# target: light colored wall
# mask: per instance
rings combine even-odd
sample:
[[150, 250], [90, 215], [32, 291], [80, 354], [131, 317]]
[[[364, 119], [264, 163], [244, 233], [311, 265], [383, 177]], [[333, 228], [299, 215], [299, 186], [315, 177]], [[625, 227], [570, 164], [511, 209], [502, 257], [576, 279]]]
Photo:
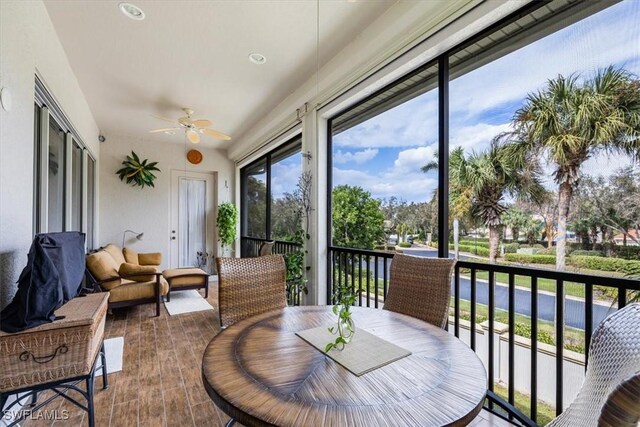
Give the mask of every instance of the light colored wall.
[[[130, 246], [141, 252], [163, 252], [163, 269], [169, 265], [170, 229], [170, 212], [171, 170], [184, 170], [200, 172], [217, 172], [218, 182], [217, 194], [219, 203], [234, 200], [235, 164], [228, 159], [225, 151], [209, 148], [202, 144], [196, 146], [190, 143], [186, 148], [182, 143], [159, 143], [133, 137], [110, 135], [106, 141], [99, 146], [101, 159], [99, 172], [101, 185], [100, 200], [100, 214], [101, 222], [99, 232], [98, 245], [102, 246], [112, 242], [121, 246], [123, 230], [130, 229], [145, 233], [142, 241], [134, 241]], [[162, 170], [157, 175], [154, 188], [131, 187], [120, 181], [115, 173], [124, 159], [133, 150], [143, 159], [159, 162], [158, 167]], [[197, 148], [203, 155], [203, 160], [198, 166], [185, 162], [185, 150]]]
[[8, 87], [13, 95], [13, 108], [8, 113], [0, 108], [0, 307], [4, 307], [12, 298], [16, 289], [16, 281], [26, 262], [26, 257], [33, 235], [33, 160], [34, 132], [33, 123], [35, 76], [37, 72], [94, 155], [98, 156], [98, 128], [49, 18], [43, 3], [39, 1], [21, 1], [1, 0], [0, 5], [0, 87]]

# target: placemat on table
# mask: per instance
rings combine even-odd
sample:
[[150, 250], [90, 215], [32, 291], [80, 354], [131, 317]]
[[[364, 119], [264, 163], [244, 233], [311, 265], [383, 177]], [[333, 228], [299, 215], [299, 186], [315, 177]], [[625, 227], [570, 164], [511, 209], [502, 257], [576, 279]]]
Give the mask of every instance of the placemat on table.
[[350, 343], [345, 346], [343, 350], [332, 349], [327, 353], [324, 351], [327, 344], [334, 341], [336, 336], [328, 331], [328, 327], [323, 326], [316, 328], [300, 331], [296, 333], [301, 338], [357, 376], [359, 376], [407, 356], [411, 354], [411, 352], [372, 334], [362, 329], [357, 329]]

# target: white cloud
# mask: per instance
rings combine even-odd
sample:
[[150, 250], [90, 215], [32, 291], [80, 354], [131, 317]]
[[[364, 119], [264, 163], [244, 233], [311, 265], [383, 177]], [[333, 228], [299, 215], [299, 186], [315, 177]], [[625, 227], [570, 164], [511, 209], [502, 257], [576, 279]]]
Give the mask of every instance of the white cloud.
[[348, 152], [344, 152], [339, 150], [333, 154], [333, 162], [336, 164], [343, 164], [353, 162], [357, 164], [361, 164], [366, 162], [374, 158], [378, 154], [379, 150], [375, 149], [368, 148], [362, 151]]
[[395, 147], [408, 147], [423, 146], [438, 140], [438, 124], [437, 91], [432, 91], [411, 100], [355, 126], [335, 136], [333, 142], [335, 147], [370, 148]]
[[370, 192], [374, 198], [388, 198], [393, 196], [410, 201], [426, 201], [431, 199], [434, 191], [437, 187], [437, 180], [429, 177], [425, 174], [420, 172], [413, 172], [403, 173], [398, 171], [392, 170], [380, 173], [360, 171], [349, 169], [341, 169], [333, 167], [333, 182], [334, 186], [345, 184], [352, 185], [357, 185]]
[[271, 186], [273, 197], [277, 198], [282, 197], [284, 193], [292, 193], [296, 188], [301, 171], [301, 165], [297, 163], [295, 164], [288, 164], [276, 163], [272, 165]]
[[492, 139], [501, 133], [512, 130], [511, 124], [509, 123], [494, 125], [483, 123], [477, 123], [479, 124], [461, 127], [452, 127], [452, 132], [450, 140], [450, 145], [451, 149], [458, 147], [462, 147], [467, 153], [471, 150], [480, 151], [488, 147]]
[[625, 155], [615, 153], [610, 155], [601, 152], [599, 155], [593, 157], [585, 162], [581, 168], [584, 173], [595, 176], [602, 176], [607, 177], [611, 175], [621, 168], [633, 165], [633, 162], [631, 158]]
[[394, 162], [394, 166], [403, 172], [420, 170], [421, 167], [434, 160], [436, 151], [433, 144], [429, 146], [407, 149], [399, 152], [397, 158]]

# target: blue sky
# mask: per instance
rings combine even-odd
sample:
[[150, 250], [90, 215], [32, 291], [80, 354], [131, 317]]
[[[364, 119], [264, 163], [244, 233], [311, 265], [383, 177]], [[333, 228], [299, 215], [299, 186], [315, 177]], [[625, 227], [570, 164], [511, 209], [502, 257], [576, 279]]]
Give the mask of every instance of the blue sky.
[[[466, 150], [482, 151], [494, 136], [509, 129], [510, 118], [528, 94], [542, 88], [548, 79], [577, 72], [588, 78], [598, 69], [613, 64], [640, 76], [640, 0], [626, 0], [456, 79], [450, 83], [450, 147], [462, 146]], [[395, 197], [417, 202], [430, 200], [437, 185], [436, 172], [425, 174], [420, 171], [421, 166], [433, 159], [437, 146], [437, 90], [433, 90], [335, 136], [333, 154], [334, 163], [333, 178], [334, 185], [347, 184], [362, 186], [377, 198]], [[608, 159], [601, 156], [589, 160], [583, 169], [592, 174], [606, 174], [631, 162], [625, 158]], [[554, 187], [552, 180], [548, 177], [547, 186]], [[547, 174], [551, 172], [551, 167], [546, 167]]]

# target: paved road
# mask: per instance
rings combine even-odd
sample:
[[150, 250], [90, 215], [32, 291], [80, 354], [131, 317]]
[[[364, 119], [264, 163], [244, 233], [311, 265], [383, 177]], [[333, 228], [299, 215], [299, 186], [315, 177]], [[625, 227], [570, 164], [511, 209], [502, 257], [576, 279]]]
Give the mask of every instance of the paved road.
[[[585, 321], [584, 316], [585, 310], [583, 301], [567, 298], [565, 302], [565, 322], [567, 326], [584, 330]], [[546, 293], [538, 292], [538, 316], [540, 320], [555, 321], [555, 296]], [[516, 289], [515, 299], [516, 313], [531, 317], [531, 292], [525, 289]], [[501, 309], [508, 310], [508, 287], [498, 285], [495, 289], [495, 307]], [[593, 304], [593, 323], [594, 328], [611, 312], [616, 311], [607, 305]], [[476, 288], [476, 298], [478, 303], [488, 305], [488, 282], [478, 280]], [[464, 300], [470, 300], [471, 283], [469, 278], [462, 276], [460, 280], [460, 298]], [[437, 257], [437, 250], [423, 249], [404, 249], [405, 253], [423, 257]], [[379, 260], [379, 274], [383, 274], [382, 264], [385, 260]], [[460, 259], [473, 261], [472, 257], [461, 256]], [[452, 282], [452, 295], [454, 290]]]

